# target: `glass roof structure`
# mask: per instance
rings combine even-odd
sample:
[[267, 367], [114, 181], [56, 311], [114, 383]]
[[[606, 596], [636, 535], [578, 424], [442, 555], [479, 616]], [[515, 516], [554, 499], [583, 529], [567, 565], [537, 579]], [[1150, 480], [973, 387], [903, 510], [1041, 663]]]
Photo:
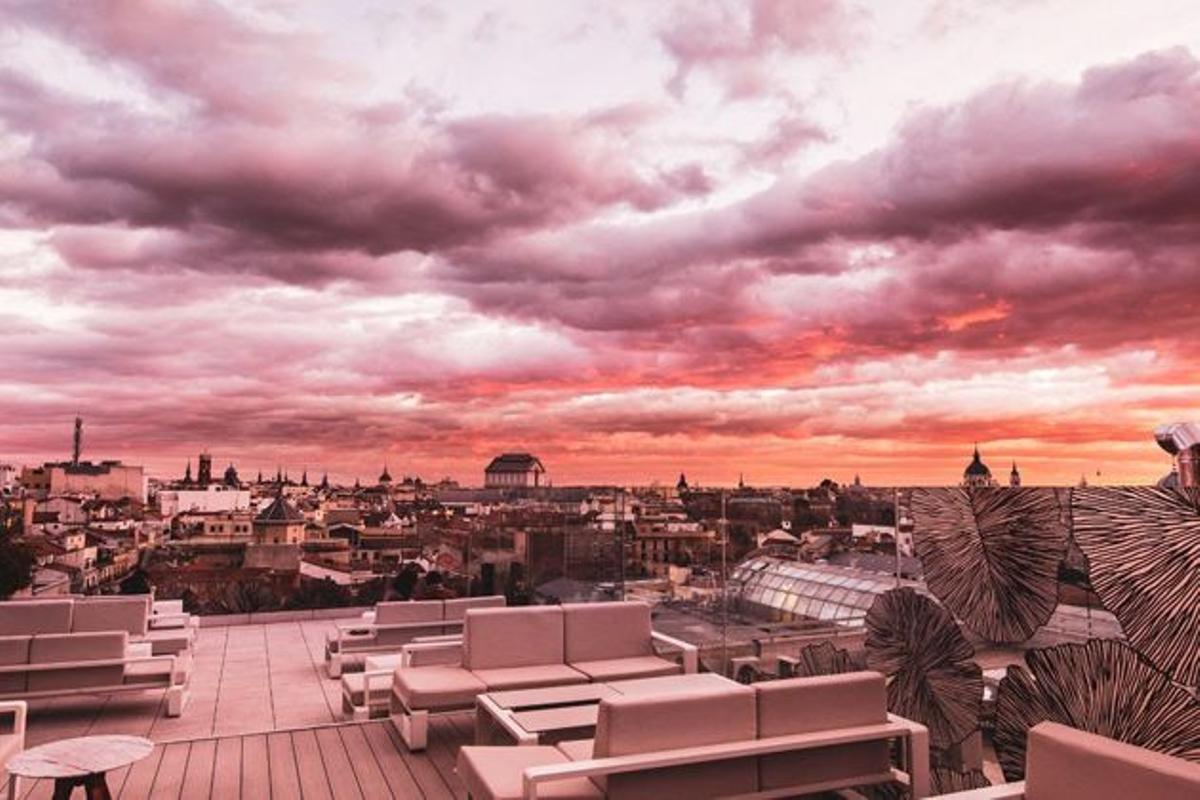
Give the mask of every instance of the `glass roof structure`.
[[[854, 627], [862, 627], [867, 612], [876, 596], [896, 587], [895, 577], [887, 574], [824, 564], [812, 564], [771, 557], [759, 556], [747, 560], [736, 566], [730, 576], [731, 586], [743, 610], [760, 613], [779, 620], [806, 619], [835, 622]], [[901, 581], [902, 586], [917, 586], [913, 581]]]

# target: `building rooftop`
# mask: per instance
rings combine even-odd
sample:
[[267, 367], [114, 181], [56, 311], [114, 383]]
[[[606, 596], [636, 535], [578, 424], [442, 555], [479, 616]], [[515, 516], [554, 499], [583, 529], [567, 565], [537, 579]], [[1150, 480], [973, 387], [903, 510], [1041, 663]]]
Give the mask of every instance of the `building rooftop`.
[[524, 472], [535, 468], [544, 470], [539, 459], [528, 453], [506, 453], [494, 458], [485, 469], [486, 472]]
[[[143, 735], [159, 744], [151, 756], [133, 767], [109, 773], [108, 782], [115, 798], [247, 798], [274, 797], [438, 799], [466, 796], [454, 770], [455, 753], [471, 739], [473, 722], [469, 714], [440, 716], [431, 724], [429, 749], [410, 754], [386, 720], [352, 724], [341, 720], [341, 682], [325, 677], [323, 649], [325, 633], [335, 625], [333, 620], [303, 620], [201, 628], [195, 648], [190, 701], [181, 718], [166, 718], [160, 693], [66, 698], [30, 702], [27, 747], [74, 736], [109, 734]], [[24, 780], [21, 798], [50, 798], [53, 782]]]

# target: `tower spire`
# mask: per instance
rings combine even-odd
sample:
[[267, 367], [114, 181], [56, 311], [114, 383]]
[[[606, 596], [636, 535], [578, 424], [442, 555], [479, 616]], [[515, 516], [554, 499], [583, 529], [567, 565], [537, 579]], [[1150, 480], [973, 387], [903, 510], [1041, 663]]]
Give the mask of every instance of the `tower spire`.
[[80, 463], [82, 443], [82, 421], [81, 417], [77, 415], [74, 421], [73, 448], [72, 455], [72, 464], [77, 466]]

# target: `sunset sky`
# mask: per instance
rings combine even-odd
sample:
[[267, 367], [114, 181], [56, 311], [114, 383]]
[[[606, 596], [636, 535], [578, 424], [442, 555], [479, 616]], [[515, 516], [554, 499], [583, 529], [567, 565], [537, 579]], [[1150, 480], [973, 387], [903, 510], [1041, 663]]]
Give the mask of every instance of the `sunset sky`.
[[125, 459], [173, 475], [203, 447], [251, 477], [258, 468], [372, 481], [381, 469], [479, 484], [486, 461], [505, 449], [538, 453], [555, 483], [673, 481], [683, 470], [693, 482], [811, 485], [825, 476], [877, 483], [956, 483], [977, 439], [992, 470], [1006, 475], [1015, 458], [1029, 483], [1152, 482], [1170, 467], [1150, 435], [1155, 424], [1200, 418], [1200, 13], [1197, 2], [926, 2], [557, 0], [422, 2], [220, 2], [0, 0], [0, 462], [68, 457], [72, 416], [85, 417], [85, 457]]

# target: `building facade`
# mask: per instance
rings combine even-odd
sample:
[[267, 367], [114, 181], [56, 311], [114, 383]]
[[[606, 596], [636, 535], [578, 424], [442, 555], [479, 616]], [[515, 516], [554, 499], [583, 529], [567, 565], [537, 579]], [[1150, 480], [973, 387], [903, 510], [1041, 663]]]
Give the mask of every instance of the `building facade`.
[[537, 487], [546, 485], [546, 470], [538, 458], [528, 453], [506, 453], [494, 458], [485, 469], [485, 488]]

